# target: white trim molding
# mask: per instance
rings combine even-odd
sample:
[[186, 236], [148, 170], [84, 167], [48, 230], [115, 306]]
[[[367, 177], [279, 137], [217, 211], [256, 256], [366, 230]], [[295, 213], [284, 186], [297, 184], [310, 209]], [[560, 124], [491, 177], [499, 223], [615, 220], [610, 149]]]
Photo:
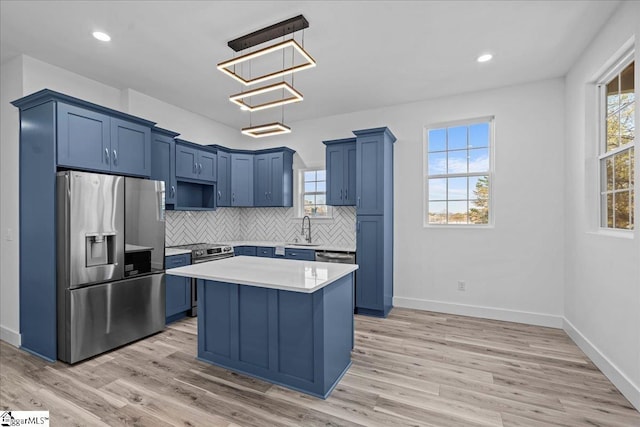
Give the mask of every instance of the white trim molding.
[[4, 341], [13, 346], [20, 348], [21, 344], [21, 337], [20, 333], [13, 330], [4, 326], [0, 326], [0, 340]]
[[522, 311], [491, 307], [461, 304], [446, 302], [403, 297], [394, 297], [393, 302], [394, 306], [398, 307], [415, 309], [467, 316], [481, 318], [513, 322], [561, 329], [563, 326], [563, 317], [558, 315]]
[[571, 323], [568, 319], [564, 318], [563, 329], [576, 344], [603, 373], [614, 385], [630, 402], [634, 407], [640, 411], [640, 387], [634, 383], [585, 336]]

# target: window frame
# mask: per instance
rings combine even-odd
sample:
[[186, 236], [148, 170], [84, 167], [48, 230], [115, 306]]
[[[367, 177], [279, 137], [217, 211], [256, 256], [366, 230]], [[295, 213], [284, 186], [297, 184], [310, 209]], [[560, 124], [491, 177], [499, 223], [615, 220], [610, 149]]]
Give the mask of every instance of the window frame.
[[[325, 171], [325, 202], [327, 199], [326, 192], [326, 167], [322, 165], [320, 166], [312, 166], [301, 168], [296, 171], [295, 187], [294, 190], [296, 195], [294, 203], [294, 219], [301, 219], [306, 215], [304, 211], [304, 198], [305, 194], [321, 194], [323, 192], [305, 193], [304, 188], [305, 179], [304, 178], [305, 172], [316, 171]], [[333, 206], [327, 204], [327, 216], [311, 216], [309, 217], [315, 220], [333, 220]]]
[[[601, 76], [596, 82], [597, 100], [597, 168], [598, 174], [597, 185], [598, 229], [600, 233], [627, 236], [632, 236], [635, 230], [637, 221], [637, 212], [635, 212], [636, 186], [636, 181], [634, 176], [634, 185], [630, 192], [633, 196], [634, 202], [629, 205], [633, 212], [633, 220], [632, 227], [627, 229], [615, 227], [615, 210], [614, 210], [613, 227], [607, 227], [607, 215], [608, 205], [603, 203], [606, 199], [605, 195], [610, 194], [614, 195], [618, 192], [629, 190], [603, 190], [607, 179], [605, 163], [607, 158], [612, 158], [624, 152], [633, 152], [634, 160], [634, 175], [637, 168], [637, 147], [636, 141], [637, 137], [635, 132], [633, 142], [619, 146], [607, 152], [607, 113], [606, 86], [635, 60], [635, 48], [631, 47], [622, 54]], [[634, 97], [635, 108], [634, 121], [638, 118], [637, 99]], [[634, 94], [637, 93], [637, 86], [634, 77]]]
[[[432, 123], [424, 126], [423, 133], [423, 223], [423, 228], [456, 228], [489, 229], [494, 228], [495, 224], [495, 215], [494, 211], [495, 199], [494, 191], [495, 167], [495, 115], [486, 116], [443, 122]], [[489, 166], [486, 172], [447, 173], [434, 175], [430, 176], [428, 167], [429, 163], [429, 131], [435, 129], [448, 128], [460, 126], [470, 126], [482, 123], [488, 123], [489, 127]], [[487, 223], [483, 224], [465, 223], [467, 224], [439, 223], [430, 223], [428, 219], [429, 209], [429, 178], [441, 178], [474, 177], [477, 176], [489, 176], [488, 197], [488, 207], [489, 211]], [[447, 193], [447, 202], [449, 201]], [[446, 152], [454, 150], [446, 150]]]

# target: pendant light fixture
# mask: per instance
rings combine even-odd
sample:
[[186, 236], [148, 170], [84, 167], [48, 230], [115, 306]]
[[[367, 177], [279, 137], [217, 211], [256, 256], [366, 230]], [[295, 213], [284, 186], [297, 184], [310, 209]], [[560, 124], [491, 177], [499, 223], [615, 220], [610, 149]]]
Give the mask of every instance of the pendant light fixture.
[[[301, 15], [295, 17], [256, 31], [228, 42], [228, 46], [237, 53], [244, 50], [282, 37], [281, 41], [220, 63], [216, 66], [219, 70], [245, 86], [250, 86], [270, 80], [281, 78], [280, 82], [238, 93], [230, 96], [229, 100], [239, 106], [242, 110], [252, 112], [260, 111], [279, 106], [282, 108], [282, 122], [284, 122], [284, 105], [303, 101], [303, 95], [293, 87], [293, 74], [316, 66], [316, 62], [304, 48], [304, 31], [302, 37], [302, 45], [295, 40], [295, 33], [309, 27], [309, 22]], [[287, 133], [291, 133], [291, 128], [280, 122], [276, 122], [255, 126], [250, 123], [249, 127], [241, 129], [242, 134], [257, 138]], [[260, 63], [262, 72], [252, 76], [253, 62], [261, 59], [267, 62], [271, 59], [270, 67], [265, 71], [264, 62]], [[285, 51], [291, 51], [291, 63], [285, 66]], [[273, 58], [277, 59], [281, 52], [282, 62], [273, 68]], [[291, 39], [284, 40], [285, 35], [293, 34]], [[290, 83], [285, 80], [286, 76], [290, 77]], [[302, 59], [296, 63], [295, 56]], [[273, 95], [281, 95], [274, 99]]]

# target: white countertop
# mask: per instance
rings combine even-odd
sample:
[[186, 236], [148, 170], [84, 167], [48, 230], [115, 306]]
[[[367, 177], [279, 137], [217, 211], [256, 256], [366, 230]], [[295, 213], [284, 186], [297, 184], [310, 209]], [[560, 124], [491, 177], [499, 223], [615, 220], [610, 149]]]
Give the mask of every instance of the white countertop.
[[263, 241], [225, 241], [220, 243], [235, 247], [238, 246], [253, 246], [272, 247], [283, 246], [287, 248], [304, 249], [328, 251], [334, 251], [355, 252], [356, 250], [355, 246], [346, 247], [344, 246], [340, 246], [319, 242], [318, 246], [297, 245], [295, 244], [283, 242]]
[[306, 293], [312, 293], [353, 272], [359, 267], [354, 264], [344, 264], [269, 258], [263, 257], [238, 256], [229, 258], [165, 270], [167, 274], [260, 287]]
[[184, 249], [172, 248], [167, 247], [166, 249], [165, 247], [165, 256], [169, 256], [187, 254], [191, 254], [191, 250]]

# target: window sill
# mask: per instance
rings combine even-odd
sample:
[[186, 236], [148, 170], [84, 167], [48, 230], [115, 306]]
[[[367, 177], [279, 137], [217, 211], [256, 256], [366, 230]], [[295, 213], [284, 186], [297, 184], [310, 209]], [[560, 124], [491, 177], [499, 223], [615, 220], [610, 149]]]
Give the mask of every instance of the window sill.
[[605, 229], [601, 228], [601, 229], [594, 231], [590, 231], [586, 234], [601, 236], [606, 237], [618, 238], [629, 239], [634, 239], [635, 235], [634, 230], [625, 230]]
[[496, 225], [490, 224], [485, 225], [477, 224], [470, 224], [466, 225], [462, 224], [423, 224], [423, 228], [430, 229], [464, 229], [468, 230], [485, 229], [494, 229]]

